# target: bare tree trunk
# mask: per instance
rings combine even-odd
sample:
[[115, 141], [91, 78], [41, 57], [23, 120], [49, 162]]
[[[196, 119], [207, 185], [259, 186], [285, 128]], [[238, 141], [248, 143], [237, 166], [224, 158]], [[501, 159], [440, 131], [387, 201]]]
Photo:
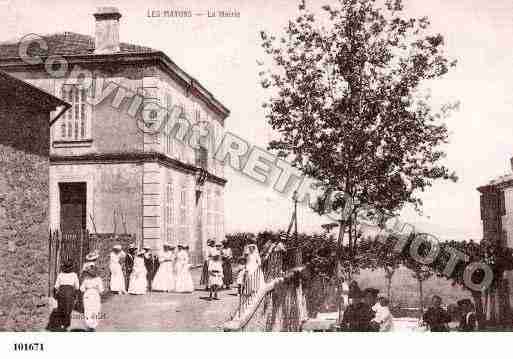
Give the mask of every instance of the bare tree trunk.
[[391, 288], [392, 280], [395, 270], [393, 269], [385, 268], [386, 276], [385, 274], [386, 279], [387, 291], [387, 298], [390, 303], [391, 303]]
[[482, 329], [484, 326], [484, 316], [485, 318], [484, 311], [482, 297], [482, 296], [481, 292], [476, 291], [472, 291], [471, 293], [474, 300], [475, 305], [476, 309], [476, 317], [478, 324], [479, 329]]
[[424, 305], [423, 288], [423, 282], [422, 280], [418, 280], [419, 284], [419, 290], [420, 300], [420, 304], [421, 318], [424, 312]]
[[338, 316], [338, 322], [341, 323], [343, 318], [342, 312], [343, 314], [342, 293], [343, 289], [342, 284], [342, 276], [343, 274], [342, 261], [343, 238], [345, 232], [346, 224], [342, 213], [341, 217], [337, 245], [338, 254], [337, 257], [337, 266], [336, 270], [337, 280], [337, 303], [339, 315]]

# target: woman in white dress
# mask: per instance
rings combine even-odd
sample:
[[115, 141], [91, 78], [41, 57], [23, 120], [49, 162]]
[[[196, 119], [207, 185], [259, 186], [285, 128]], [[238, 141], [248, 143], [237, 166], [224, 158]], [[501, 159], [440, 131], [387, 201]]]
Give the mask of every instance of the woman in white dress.
[[176, 262], [176, 286], [175, 291], [179, 293], [190, 293], [194, 291], [194, 287], [191, 273], [190, 272], [189, 256], [188, 251], [188, 246], [179, 245], [178, 250]]
[[250, 294], [258, 291], [265, 283], [263, 273], [261, 267], [261, 260], [257, 246], [254, 244], [248, 245], [248, 252], [246, 262], [246, 268], [247, 274], [246, 279], [244, 285], [246, 293]]
[[134, 261], [134, 266], [130, 278], [128, 293], [131, 294], [138, 295], [145, 294], [147, 290], [147, 272], [144, 261], [144, 251], [139, 251]]
[[98, 275], [98, 271], [96, 266], [91, 266], [84, 271], [84, 279], [80, 287], [80, 290], [83, 294], [84, 318], [86, 327], [91, 331], [95, 330], [98, 324], [100, 318], [101, 304], [101, 299], [100, 295], [104, 290], [102, 279]]
[[174, 252], [175, 247], [169, 244], [164, 244], [163, 248], [163, 252], [159, 255], [159, 259], [160, 265], [153, 281], [152, 289], [156, 291], [171, 292], [175, 290], [176, 281], [175, 270], [175, 262], [176, 256]]
[[110, 269], [110, 291], [120, 294], [126, 294], [125, 280], [121, 264], [121, 261], [125, 258], [125, 254], [122, 250], [121, 245], [115, 245], [112, 250], [110, 254], [109, 271]]

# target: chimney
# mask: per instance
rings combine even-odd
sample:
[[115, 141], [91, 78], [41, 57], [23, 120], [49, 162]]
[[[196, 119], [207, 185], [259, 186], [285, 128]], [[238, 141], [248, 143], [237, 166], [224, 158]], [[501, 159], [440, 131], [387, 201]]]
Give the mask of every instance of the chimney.
[[119, 20], [121, 17], [119, 10], [115, 7], [99, 7], [94, 15], [95, 19], [95, 47], [94, 54], [105, 54], [120, 52], [119, 41]]

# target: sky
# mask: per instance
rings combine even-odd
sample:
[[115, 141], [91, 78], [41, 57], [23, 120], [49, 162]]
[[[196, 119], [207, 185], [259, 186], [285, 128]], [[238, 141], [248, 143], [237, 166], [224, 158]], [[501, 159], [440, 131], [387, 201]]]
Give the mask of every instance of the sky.
[[[64, 1], [0, 0], [0, 11], [3, 20], [0, 24], [0, 41], [16, 38], [29, 33], [44, 34], [67, 31], [94, 35], [93, 13], [97, 6], [117, 6], [122, 14], [120, 29], [120, 40], [163, 50], [173, 61], [198, 80], [232, 111], [226, 123], [227, 129], [253, 144], [264, 148], [273, 134], [267, 125], [261, 105], [268, 96], [259, 85], [257, 60], [266, 60], [261, 45], [260, 30], [281, 32], [288, 19], [297, 14], [297, 2], [293, 0], [234, 1], [230, 0], [175, 1], [171, 0], [138, 0], [130, 1], [100, 0]], [[419, 216], [408, 207], [401, 214], [402, 220], [443, 239], [479, 239], [482, 235], [477, 187], [500, 175], [511, 173], [510, 159], [513, 155], [513, 74], [511, 70], [513, 62], [513, 2], [506, 0], [481, 1], [470, 0], [404, 0], [409, 15], [430, 17], [433, 31], [445, 35], [447, 55], [458, 60], [456, 69], [430, 86], [434, 104], [457, 100], [461, 103], [460, 109], [446, 121], [450, 132], [446, 163], [460, 177], [457, 183], [438, 183], [420, 197], [424, 200], [424, 216]], [[228, 168], [226, 172], [225, 217], [227, 231], [252, 230], [286, 228], [290, 220], [292, 207], [291, 199], [274, 192], [271, 186], [262, 185]], [[188, 18], [148, 18], [148, 10], [179, 10], [190, 9], [193, 13], [211, 10], [238, 10], [240, 18], [209, 18], [205, 16]], [[305, 207], [300, 207], [298, 215], [299, 229], [307, 232], [320, 231], [320, 224], [330, 222], [325, 218], [321, 218]], [[324, 1], [307, 1], [307, 5], [320, 6]]]

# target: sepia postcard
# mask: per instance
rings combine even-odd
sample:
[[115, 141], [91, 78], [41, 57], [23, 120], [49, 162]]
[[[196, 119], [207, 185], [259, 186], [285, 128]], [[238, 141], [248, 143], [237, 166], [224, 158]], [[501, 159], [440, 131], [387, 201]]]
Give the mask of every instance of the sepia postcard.
[[[348, 332], [430, 333], [435, 332], [511, 332], [513, 327], [513, 74], [513, 5], [512, 1], [434, 0], [301, 0], [263, 1], [208, 0], [113, 0], [53, 1], [0, 0], [0, 332], [60, 332], [334, 332], [341, 337]], [[10, 351], [44, 351], [44, 344], [20, 341]]]

